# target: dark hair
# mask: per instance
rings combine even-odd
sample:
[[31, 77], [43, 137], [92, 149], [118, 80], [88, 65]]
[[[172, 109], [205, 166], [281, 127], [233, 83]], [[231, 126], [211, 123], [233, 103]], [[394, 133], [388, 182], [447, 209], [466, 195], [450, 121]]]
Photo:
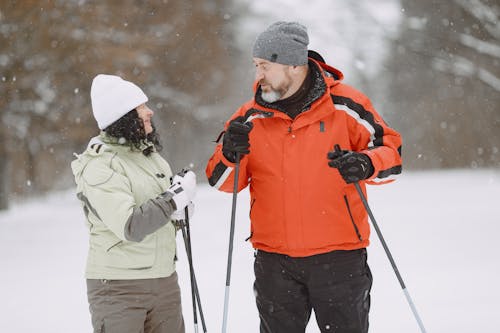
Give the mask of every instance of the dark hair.
[[[140, 118], [136, 109], [134, 109], [126, 114], [103, 130], [107, 133], [107, 134], [118, 139], [123, 138], [126, 140], [127, 144], [134, 148], [140, 149], [142, 141], [146, 140], [152, 143], [157, 151], [161, 151], [163, 147], [160, 143], [160, 137], [152, 123], [153, 131], [146, 135], [142, 119]], [[148, 156], [152, 153], [152, 149], [146, 149], [142, 151], [144, 155]]]

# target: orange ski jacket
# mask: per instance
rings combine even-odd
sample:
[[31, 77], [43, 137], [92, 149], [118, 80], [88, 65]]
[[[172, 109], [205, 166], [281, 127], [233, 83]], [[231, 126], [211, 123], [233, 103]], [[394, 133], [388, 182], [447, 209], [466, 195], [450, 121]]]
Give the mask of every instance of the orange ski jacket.
[[[250, 184], [250, 197], [251, 241], [254, 248], [295, 257], [303, 257], [338, 250], [351, 250], [368, 246], [370, 231], [367, 214], [354, 185], [345, 183], [337, 170], [328, 166], [327, 152], [333, 150], [336, 143], [343, 149], [361, 152], [369, 156], [373, 164], [374, 172], [370, 179], [359, 183], [366, 196], [365, 183], [378, 184], [392, 181], [396, 175], [401, 173], [401, 136], [389, 127], [375, 110], [366, 96], [342, 82], [343, 73], [323, 63], [309, 59], [311, 74], [315, 76], [312, 91], [313, 98], [309, 108], [294, 119], [260, 99], [258, 82], [254, 83], [255, 97], [240, 107], [226, 123], [225, 129], [232, 119], [241, 116], [251, 119], [254, 125], [249, 135], [250, 153], [241, 158], [238, 185], [238, 192]], [[207, 165], [206, 172], [210, 185], [222, 191], [233, 192], [234, 165], [223, 156], [222, 146], [219, 142]]]

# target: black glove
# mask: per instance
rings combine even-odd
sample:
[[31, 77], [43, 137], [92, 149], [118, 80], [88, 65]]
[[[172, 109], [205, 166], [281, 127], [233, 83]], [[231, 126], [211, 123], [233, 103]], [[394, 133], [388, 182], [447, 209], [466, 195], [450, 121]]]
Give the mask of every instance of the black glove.
[[253, 124], [250, 122], [244, 122], [245, 118], [243, 117], [238, 117], [231, 121], [224, 135], [222, 151], [225, 157], [231, 162], [235, 162], [236, 158], [236, 153], [243, 155], [248, 154], [250, 145], [249, 142], [249, 132], [253, 129]]
[[342, 150], [336, 145], [336, 150], [329, 152], [327, 156], [329, 160], [328, 165], [333, 168], [337, 168], [346, 183], [350, 184], [371, 177], [374, 171], [372, 163], [369, 157], [365, 154], [352, 151]]

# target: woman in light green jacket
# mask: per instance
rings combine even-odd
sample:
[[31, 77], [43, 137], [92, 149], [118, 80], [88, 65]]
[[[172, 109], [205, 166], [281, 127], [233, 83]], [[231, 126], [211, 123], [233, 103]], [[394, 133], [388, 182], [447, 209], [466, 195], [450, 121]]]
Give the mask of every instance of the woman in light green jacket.
[[117, 76], [100, 74], [93, 79], [91, 90], [92, 111], [101, 131], [100, 135], [91, 139], [87, 148], [71, 165], [77, 186], [77, 195], [82, 203], [89, 232], [89, 251], [86, 269], [87, 291], [94, 332], [137, 333], [141, 332], [162, 333], [184, 333], [184, 323], [182, 315], [180, 293], [174, 261], [176, 248], [175, 239], [176, 230], [171, 220], [184, 219], [185, 206], [191, 214], [193, 210], [192, 200], [196, 190], [196, 177], [192, 171], [172, 177], [170, 166], [158, 153], [161, 148], [158, 135], [151, 122], [153, 112], [145, 103], [149, 100], [138, 86]]

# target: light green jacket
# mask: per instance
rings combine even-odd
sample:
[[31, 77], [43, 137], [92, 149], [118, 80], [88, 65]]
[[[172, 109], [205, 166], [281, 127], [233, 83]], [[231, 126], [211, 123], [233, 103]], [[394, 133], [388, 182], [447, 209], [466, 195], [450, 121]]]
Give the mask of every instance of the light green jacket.
[[127, 145], [119, 144], [117, 140], [102, 133], [97, 137], [93, 138], [85, 152], [80, 155], [71, 164], [77, 187], [77, 195], [83, 206], [89, 231], [89, 250], [85, 278], [94, 279], [139, 279], [165, 277], [171, 275], [175, 270], [174, 258], [176, 251], [175, 235], [176, 231], [174, 226], [170, 221], [170, 215], [176, 209], [170, 196], [160, 197], [169, 188], [172, 173], [169, 165], [156, 151], [146, 157], [141, 151], [153, 145], [144, 143], [140, 150], [131, 148]]

